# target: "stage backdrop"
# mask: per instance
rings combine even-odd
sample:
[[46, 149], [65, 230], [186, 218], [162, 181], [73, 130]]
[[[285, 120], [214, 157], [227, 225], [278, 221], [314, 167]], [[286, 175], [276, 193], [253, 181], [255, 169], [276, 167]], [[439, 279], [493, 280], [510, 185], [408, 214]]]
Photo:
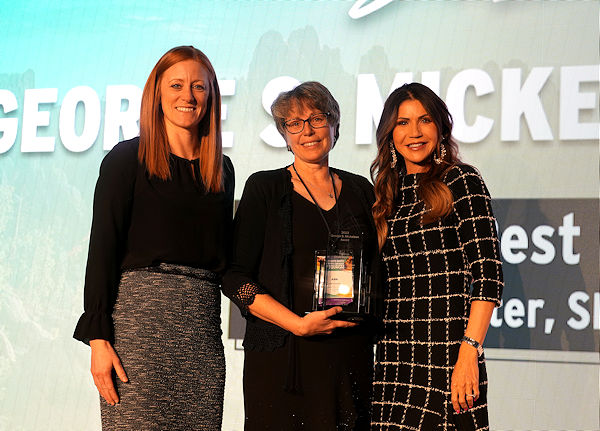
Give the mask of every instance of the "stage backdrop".
[[[341, 138], [331, 156], [332, 165], [367, 176], [375, 153], [374, 134], [386, 96], [403, 82], [418, 81], [428, 85], [447, 101], [455, 120], [454, 136], [460, 143], [463, 160], [479, 168], [493, 196], [500, 235], [506, 282], [503, 305], [495, 312], [486, 342], [490, 385], [490, 415], [492, 430], [599, 430], [599, 358], [600, 296], [598, 292], [599, 158], [599, 115], [598, 1], [590, 1], [318, 1], [138, 1], [23, 0], [2, 2], [0, 16], [0, 371], [0, 430], [99, 430], [99, 401], [89, 373], [89, 348], [70, 337], [82, 307], [82, 291], [91, 217], [92, 195], [101, 159], [121, 139], [137, 136], [141, 88], [157, 59], [174, 45], [191, 44], [203, 50], [215, 65], [223, 96], [223, 141], [236, 169], [236, 199], [240, 198], [245, 180], [252, 172], [286, 165], [292, 161], [272, 123], [268, 108], [277, 93], [308, 79], [326, 84], [341, 105]], [[228, 372], [223, 430], [239, 430], [243, 427], [241, 321], [224, 299], [222, 313]]]

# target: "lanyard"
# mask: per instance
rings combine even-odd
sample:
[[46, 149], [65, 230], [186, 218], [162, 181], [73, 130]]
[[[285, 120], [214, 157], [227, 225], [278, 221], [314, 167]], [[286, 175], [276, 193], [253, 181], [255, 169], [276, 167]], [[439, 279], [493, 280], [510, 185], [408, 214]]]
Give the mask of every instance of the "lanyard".
[[[301, 177], [295, 167], [295, 164], [292, 164], [293, 169], [304, 187], [313, 201], [317, 208], [321, 217], [324, 222], [327, 229], [329, 235], [331, 235], [331, 230], [323, 213], [323, 211], [318, 204], [316, 200], [309, 189], [306, 184]], [[339, 212], [338, 199], [337, 193], [333, 176], [333, 175], [330, 169], [329, 172], [333, 188], [334, 194], [335, 199], [336, 215], [338, 222], [338, 229], [341, 229], [341, 225]]]

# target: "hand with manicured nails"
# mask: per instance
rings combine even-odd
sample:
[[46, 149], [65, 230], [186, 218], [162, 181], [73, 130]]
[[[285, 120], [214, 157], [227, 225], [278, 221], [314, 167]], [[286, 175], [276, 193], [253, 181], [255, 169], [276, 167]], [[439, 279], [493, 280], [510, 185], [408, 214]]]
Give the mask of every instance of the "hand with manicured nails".
[[108, 404], [114, 405], [120, 401], [114, 385], [112, 374], [113, 367], [119, 379], [123, 382], [127, 382], [128, 379], [117, 354], [108, 340], [96, 339], [90, 340], [91, 354], [91, 371], [94, 382], [101, 396], [105, 399]]
[[[479, 358], [477, 349], [473, 346], [465, 342], [461, 342], [457, 361], [454, 367], [451, 379], [451, 398], [454, 410], [458, 413], [461, 409], [466, 410], [473, 407], [473, 403], [479, 398]], [[495, 302], [480, 300], [472, 300], [471, 305], [468, 323], [464, 335], [482, 344], [483, 344], [495, 305]]]
[[458, 413], [461, 409], [466, 410], [473, 407], [473, 403], [479, 398], [479, 380], [478, 353], [475, 347], [462, 342], [459, 352], [458, 358], [453, 371], [451, 379], [451, 398], [454, 410]]

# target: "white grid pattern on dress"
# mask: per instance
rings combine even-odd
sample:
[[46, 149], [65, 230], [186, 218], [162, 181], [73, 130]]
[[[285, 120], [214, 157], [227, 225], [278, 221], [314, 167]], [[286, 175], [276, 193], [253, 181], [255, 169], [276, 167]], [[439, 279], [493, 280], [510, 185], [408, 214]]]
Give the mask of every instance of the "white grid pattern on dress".
[[[455, 430], [451, 422], [450, 381], [460, 342], [467, 324], [470, 300], [485, 300], [499, 304], [503, 285], [499, 248], [489, 194], [482, 179], [473, 167], [461, 164], [450, 169], [444, 180], [454, 196], [454, 209], [447, 218], [423, 227], [420, 222], [425, 210], [423, 201], [417, 195], [418, 175], [402, 175], [396, 210], [388, 223], [389, 236], [383, 250], [383, 258], [387, 281], [384, 312], [385, 337], [378, 343], [374, 383], [373, 419], [372, 428], [376, 430], [411, 430], [428, 429]], [[480, 358], [480, 398], [478, 404], [470, 410], [478, 430], [489, 430], [487, 415], [487, 378], [484, 358]]]

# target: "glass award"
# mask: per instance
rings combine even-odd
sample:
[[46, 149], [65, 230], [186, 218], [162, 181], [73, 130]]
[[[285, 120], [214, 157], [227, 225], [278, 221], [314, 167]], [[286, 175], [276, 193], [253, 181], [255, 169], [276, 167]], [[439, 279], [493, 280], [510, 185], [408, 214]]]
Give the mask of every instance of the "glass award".
[[364, 254], [362, 236], [343, 231], [339, 234], [329, 235], [327, 250], [315, 250], [315, 266], [313, 300], [313, 311], [324, 310], [336, 306], [341, 306], [343, 311], [335, 315], [333, 319], [356, 321], [362, 321], [370, 314], [371, 306], [371, 285]]

